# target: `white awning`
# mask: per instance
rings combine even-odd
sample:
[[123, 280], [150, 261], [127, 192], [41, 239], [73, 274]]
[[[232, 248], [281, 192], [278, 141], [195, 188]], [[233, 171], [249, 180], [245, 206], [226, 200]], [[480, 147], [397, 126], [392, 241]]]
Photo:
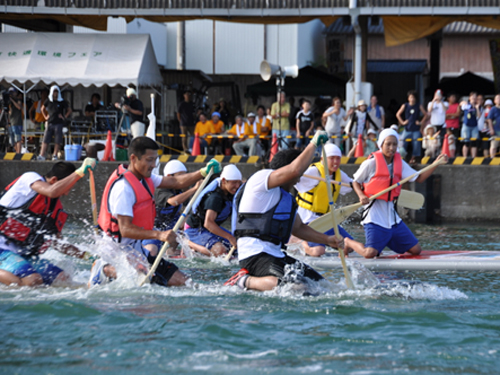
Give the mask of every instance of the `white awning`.
[[153, 86], [161, 84], [162, 79], [150, 39], [149, 35], [127, 34], [81, 34], [59, 33], [1, 33], [0, 38], [0, 81], [10, 83], [21, 84], [28, 83], [35, 84], [41, 81], [48, 85], [55, 83], [61, 86], [66, 84], [72, 86], [82, 85], [86, 87], [94, 85], [99, 87], [106, 84], [110, 86], [120, 85], [125, 87], [131, 84], [138, 86]]

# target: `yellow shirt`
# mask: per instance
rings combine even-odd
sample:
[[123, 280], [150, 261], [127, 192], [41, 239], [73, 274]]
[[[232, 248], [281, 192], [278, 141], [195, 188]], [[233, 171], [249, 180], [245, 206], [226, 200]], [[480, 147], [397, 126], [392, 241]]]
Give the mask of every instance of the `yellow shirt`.
[[[259, 134], [262, 136], [267, 136], [271, 131], [271, 123], [269, 118], [266, 117], [268, 116], [264, 116], [264, 117], [260, 119], [257, 117], [256, 116], [256, 121], [259, 127]], [[268, 129], [266, 132], [262, 131], [263, 126], [264, 127], [267, 127]]]
[[[290, 103], [287, 102], [281, 105], [281, 113], [282, 117], [281, 117], [280, 121], [277, 119], [273, 119], [273, 123], [272, 128], [274, 130], [280, 130], [279, 122], [280, 123], [281, 121], [281, 130], [285, 131], [286, 130], [290, 130], [290, 127], [289, 120], [288, 116], [290, 112]], [[275, 115], [279, 114], [279, 108], [280, 110], [279, 104], [280, 103], [276, 102], [272, 104], [271, 111], [271, 116], [275, 117]], [[286, 113], [286, 116], [282, 115]]]
[[[207, 121], [204, 123], [200, 121], [196, 123], [195, 130], [195, 135], [196, 133], [201, 137], [206, 134], [208, 135], [209, 134], [214, 133], [213, 129], [213, 125], [211, 121]], [[207, 144], [211, 144], [211, 138], [206, 138]]]
[[216, 124], [214, 124], [212, 120], [207, 121], [212, 124], [213, 133], [220, 134], [224, 132], [224, 124], [220, 119], [219, 122]]
[[[253, 131], [247, 123], [246, 122], [242, 124], [242, 126], [238, 129], [238, 124], [234, 124], [230, 130], [229, 129], [228, 134], [232, 134], [237, 136], [240, 137], [253, 135]], [[243, 127], [243, 129], [240, 128]]]

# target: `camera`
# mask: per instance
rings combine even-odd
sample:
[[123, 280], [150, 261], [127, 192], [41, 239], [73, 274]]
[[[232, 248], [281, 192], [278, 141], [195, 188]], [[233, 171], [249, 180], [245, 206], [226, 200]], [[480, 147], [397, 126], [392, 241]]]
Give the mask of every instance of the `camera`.
[[120, 107], [123, 107], [124, 105], [128, 105], [129, 107], [130, 103], [130, 99], [125, 95], [124, 94], [121, 98], [120, 103]]
[[0, 94], [2, 95], [1, 105], [4, 110], [8, 110], [9, 108], [10, 100], [10, 96], [11, 96], [9, 92], [8, 91], [4, 91]]

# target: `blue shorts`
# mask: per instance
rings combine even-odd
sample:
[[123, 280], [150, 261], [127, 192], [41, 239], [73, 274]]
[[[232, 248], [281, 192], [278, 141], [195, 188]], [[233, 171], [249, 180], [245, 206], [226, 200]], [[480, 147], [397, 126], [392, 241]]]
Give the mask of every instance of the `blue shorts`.
[[0, 269], [11, 273], [20, 278], [23, 278], [35, 273], [41, 274], [44, 284], [50, 285], [63, 270], [44, 259], [36, 259], [36, 261], [30, 261], [23, 257], [8, 250], [0, 249]]
[[[191, 241], [197, 244], [206, 247], [209, 251], [217, 243], [219, 242], [226, 246], [228, 249], [231, 247], [230, 242], [226, 239], [218, 236], [214, 234], [206, 229], [202, 227], [203, 228], [191, 228], [185, 229], [184, 233], [188, 238]], [[221, 227], [221, 228], [228, 233], [231, 233], [225, 229]]]
[[155, 239], [149, 239], [147, 240], [143, 240], [142, 243], [142, 247], [152, 244], [157, 246], [158, 250], [162, 248], [163, 244], [163, 242], [159, 240]]
[[392, 226], [392, 228], [388, 229], [372, 223], [364, 224], [365, 235], [366, 239], [365, 247], [370, 247], [376, 249], [380, 255], [383, 249], [386, 247], [397, 253], [402, 254], [409, 250], [418, 243], [417, 239], [402, 220], [400, 223]]
[[14, 146], [14, 145], [22, 140], [22, 134], [23, 126], [21, 125], [11, 125], [8, 129], [10, 141], [11, 145]]
[[[353, 239], [353, 237], [339, 225], [339, 227], [338, 225], [340, 235], [345, 238], [347, 237], [348, 238]], [[312, 242], [308, 242], [308, 245], [311, 247], [320, 246], [324, 246], [324, 244], [316, 243]], [[331, 228], [331, 229], [324, 233], [325, 234], [330, 236], [335, 234], [333, 228]]]

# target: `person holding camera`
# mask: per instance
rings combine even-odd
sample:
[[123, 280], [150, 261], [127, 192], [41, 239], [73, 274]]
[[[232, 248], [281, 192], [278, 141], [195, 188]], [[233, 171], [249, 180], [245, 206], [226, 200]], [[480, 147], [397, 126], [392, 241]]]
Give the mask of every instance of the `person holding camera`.
[[10, 126], [8, 127], [9, 131], [9, 137], [11, 146], [14, 148], [16, 153], [21, 153], [22, 139], [23, 120], [24, 110], [21, 96], [15, 88], [11, 87], [8, 91], [9, 95], [9, 122]]
[[135, 89], [129, 87], [126, 91], [126, 96], [122, 98], [122, 103], [115, 103], [115, 107], [122, 110], [124, 116], [129, 116], [130, 122], [130, 128], [133, 138], [144, 135], [145, 131], [145, 125], [143, 121], [143, 115], [144, 109], [143, 104], [137, 97], [137, 93]]
[[53, 85], [50, 89], [49, 96], [42, 107], [42, 113], [47, 121], [45, 132], [40, 154], [37, 160], [45, 160], [45, 156], [48, 146], [54, 136], [54, 151], [52, 160], [58, 160], [58, 153], [63, 142], [63, 127], [66, 121], [73, 111], [69, 106], [68, 102], [62, 98], [60, 89], [57, 85]]

